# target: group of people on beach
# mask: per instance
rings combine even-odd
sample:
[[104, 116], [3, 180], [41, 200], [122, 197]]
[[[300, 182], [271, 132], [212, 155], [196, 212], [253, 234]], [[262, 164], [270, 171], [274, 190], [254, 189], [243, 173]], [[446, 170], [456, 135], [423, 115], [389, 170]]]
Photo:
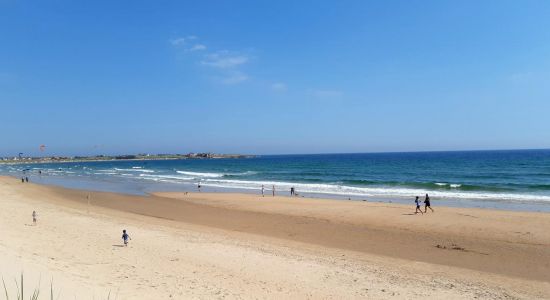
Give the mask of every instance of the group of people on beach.
[[28, 177], [21, 177], [21, 181], [22, 183], [29, 182], [29, 181]]
[[[294, 187], [291, 187], [290, 190], [290, 195], [293, 196], [298, 196]], [[263, 198], [265, 195], [265, 187], [263, 184], [261, 187], [261, 194]], [[276, 189], [275, 190], [275, 185], [272, 185], [272, 196], [275, 197], [275, 193]]]
[[421, 201], [419, 200], [419, 196], [416, 196], [415, 202], [416, 206], [415, 214], [417, 214], [419, 212], [422, 214], [427, 212], [428, 207], [433, 213], [434, 211], [431, 207], [430, 198], [428, 194], [427, 195], [426, 193], [424, 202], [425, 206], [424, 212], [422, 212], [421, 207]]

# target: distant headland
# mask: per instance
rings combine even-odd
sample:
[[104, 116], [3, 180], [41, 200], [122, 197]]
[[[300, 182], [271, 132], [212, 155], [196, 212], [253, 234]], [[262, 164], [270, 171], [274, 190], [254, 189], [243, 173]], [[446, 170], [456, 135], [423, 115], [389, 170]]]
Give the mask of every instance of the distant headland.
[[186, 154], [138, 154], [116, 155], [106, 155], [84, 156], [58, 156], [36, 157], [27, 157], [23, 156], [7, 157], [0, 158], [0, 163], [7, 164], [32, 163], [44, 163], [67, 162], [105, 161], [124, 160], [166, 160], [189, 159], [237, 159], [252, 158], [256, 155], [230, 154], [204, 153], [188, 153]]

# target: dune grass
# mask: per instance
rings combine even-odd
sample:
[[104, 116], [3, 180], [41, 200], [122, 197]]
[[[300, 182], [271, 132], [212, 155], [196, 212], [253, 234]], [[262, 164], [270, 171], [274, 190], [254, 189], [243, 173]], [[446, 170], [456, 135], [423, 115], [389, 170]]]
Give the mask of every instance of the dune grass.
[[[24, 276], [21, 272], [20, 282], [16, 279], [14, 280], [16, 289], [15, 290], [16, 298], [13, 299], [24, 300]], [[39, 298], [41, 286], [41, 282], [39, 279], [38, 285], [33, 291], [32, 295], [27, 299], [34, 300], [38, 300]], [[50, 283], [50, 289], [49, 300], [58, 300], [61, 293], [59, 292], [56, 298], [54, 298], [53, 279]], [[10, 300], [10, 290], [6, 284], [4, 279], [2, 276], [2, 282], [6, 299], [6, 300]], [[111, 291], [109, 291], [106, 299], [111, 300]], [[116, 295], [114, 299], [115, 300], [118, 298]]]
[[[15, 299], [19, 300], [23, 300], [25, 299], [24, 288], [24, 277], [23, 273], [21, 273], [20, 282], [16, 279], [14, 280], [16, 289], [15, 288], [16, 293], [16, 297]], [[39, 299], [41, 283], [39, 280], [38, 287], [34, 288], [32, 295], [27, 299], [33, 300], [37, 300]], [[3, 277], [2, 276], [2, 281], [5, 294], [6, 298], [6, 300], [10, 300], [10, 293], [8, 292], [8, 288], [5, 281]], [[54, 300], [53, 284], [53, 280], [50, 285], [50, 300]], [[58, 295], [57, 299], [58, 297], [59, 299], [59, 293]]]

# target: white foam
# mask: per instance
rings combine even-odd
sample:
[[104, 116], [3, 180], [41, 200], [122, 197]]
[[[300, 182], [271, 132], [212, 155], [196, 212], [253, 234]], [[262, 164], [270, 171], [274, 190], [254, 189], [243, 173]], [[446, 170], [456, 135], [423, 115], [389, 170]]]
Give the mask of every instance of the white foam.
[[207, 186], [226, 188], [255, 189], [259, 190], [263, 184], [268, 191], [274, 185], [277, 192], [286, 192], [290, 190], [290, 187], [294, 187], [298, 193], [306, 193], [325, 194], [349, 196], [370, 197], [380, 197], [387, 198], [398, 197], [409, 198], [413, 196], [428, 193], [433, 197], [439, 198], [460, 199], [493, 200], [532, 201], [537, 201], [550, 202], [550, 196], [529, 194], [501, 193], [458, 191], [436, 191], [428, 189], [408, 188], [382, 187], [358, 187], [330, 184], [313, 184], [284, 182], [264, 181], [221, 180], [211, 179], [205, 179], [202, 185]]
[[195, 179], [192, 177], [181, 176], [175, 175], [155, 175], [143, 174], [138, 175], [142, 178], [147, 179], [151, 179], [157, 181], [164, 179], [170, 179], [170, 180], [179, 182], [184, 181], [191, 181]]
[[132, 172], [139, 172], [148, 173], [152, 173], [156, 172], [154, 170], [142, 169], [125, 169], [113, 168], [117, 171]]
[[224, 176], [224, 174], [218, 173], [195, 172], [183, 171], [176, 171], [177, 173], [191, 176], [200, 177], [219, 178]]

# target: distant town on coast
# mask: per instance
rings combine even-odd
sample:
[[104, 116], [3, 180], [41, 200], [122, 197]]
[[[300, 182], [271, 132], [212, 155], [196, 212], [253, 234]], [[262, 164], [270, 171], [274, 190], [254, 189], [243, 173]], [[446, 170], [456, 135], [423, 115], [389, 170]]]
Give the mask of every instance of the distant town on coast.
[[11, 157], [4, 157], [0, 158], [0, 163], [10, 164], [11, 163], [41, 163], [64, 162], [91, 161], [131, 160], [162, 160], [185, 159], [226, 159], [231, 158], [235, 159], [256, 157], [254, 155], [232, 154], [226, 154], [208, 153], [204, 152], [204, 153], [171, 154], [145, 154], [107, 155], [83, 156], [50, 156], [40, 157], [24, 156], [21, 152], [19, 155]]

